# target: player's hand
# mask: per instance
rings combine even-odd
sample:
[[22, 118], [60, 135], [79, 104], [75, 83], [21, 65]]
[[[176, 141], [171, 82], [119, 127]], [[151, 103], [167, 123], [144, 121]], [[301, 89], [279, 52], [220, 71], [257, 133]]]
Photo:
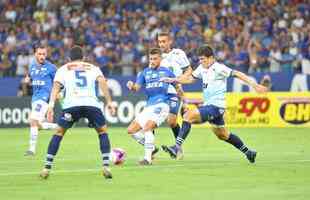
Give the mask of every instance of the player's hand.
[[26, 84], [30, 83], [30, 78], [27, 74], [27, 76], [25, 76], [24, 81], [24, 83], [28, 83]]
[[129, 90], [133, 90], [134, 84], [134, 82], [132, 81], [128, 81], [126, 85]]
[[167, 83], [177, 83], [177, 79], [175, 78], [163, 77], [162, 79], [161, 77], [159, 81]]
[[48, 122], [52, 123], [53, 121], [54, 116], [54, 112], [53, 108], [49, 107], [47, 111], [47, 118]]
[[268, 88], [262, 85], [258, 84], [256, 84], [254, 88], [257, 93], [266, 93], [268, 90]]
[[111, 102], [107, 104], [107, 107], [111, 115], [114, 116], [116, 113], [116, 104], [113, 102]]

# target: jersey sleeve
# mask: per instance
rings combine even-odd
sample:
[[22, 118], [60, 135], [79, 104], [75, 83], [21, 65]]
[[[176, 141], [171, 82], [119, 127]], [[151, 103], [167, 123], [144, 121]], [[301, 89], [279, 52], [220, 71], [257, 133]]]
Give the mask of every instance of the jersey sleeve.
[[225, 65], [221, 64], [217, 66], [216, 67], [215, 69], [217, 73], [225, 77], [229, 77], [233, 74], [232, 73], [233, 70]]
[[59, 68], [56, 72], [54, 79], [54, 82], [58, 82], [62, 84], [63, 85], [64, 85], [65, 79], [64, 73], [63, 70], [65, 68]]
[[102, 72], [99, 67], [94, 66], [93, 70], [94, 68], [94, 75], [96, 79], [100, 76], [101, 76], [105, 78]]
[[145, 83], [144, 70], [143, 72], [139, 72], [137, 76], [136, 83], [137, 84], [141, 86], [143, 86]]
[[183, 69], [191, 65], [190, 64], [190, 63], [187, 57], [187, 56], [184, 51], [180, 50], [179, 52], [178, 50], [178, 56], [176, 60], [176, 61], [181, 68]]
[[196, 69], [192, 72], [192, 76], [197, 79], [202, 79], [201, 70], [201, 66], [198, 66], [197, 69]]
[[51, 68], [50, 75], [53, 80], [55, 77], [55, 76], [57, 69], [55, 65], [51, 65]]

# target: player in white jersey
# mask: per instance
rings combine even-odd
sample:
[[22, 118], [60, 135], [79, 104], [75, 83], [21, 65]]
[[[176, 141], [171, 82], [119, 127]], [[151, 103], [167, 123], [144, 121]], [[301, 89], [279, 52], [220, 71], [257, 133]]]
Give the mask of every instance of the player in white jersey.
[[[162, 51], [162, 57], [161, 66], [169, 68], [174, 74], [177, 77], [181, 76], [182, 74], [189, 75], [191, 74], [192, 70], [190, 63], [184, 51], [180, 49], [172, 48], [172, 39], [168, 32], [162, 32], [157, 35], [157, 42]], [[175, 88], [172, 84], [168, 89], [169, 96], [169, 100], [170, 112], [168, 117], [167, 122], [171, 129], [174, 135], [176, 140], [180, 130], [180, 126], [177, 122], [177, 118], [180, 108], [181, 103], [183, 96], [183, 92], [181, 84], [176, 84]], [[163, 150], [167, 150], [164, 147]], [[179, 151], [182, 152], [184, 151]]]
[[98, 89], [101, 89], [105, 97], [108, 109], [110, 110], [111, 114], [115, 114], [115, 107], [112, 103], [112, 101], [105, 78], [98, 67], [86, 62], [83, 62], [83, 49], [78, 46], [74, 46], [70, 51], [70, 57], [71, 61], [58, 69], [55, 76], [49, 104], [47, 115], [49, 121], [53, 121], [53, 116], [54, 114], [53, 109], [55, 104], [56, 98], [63, 87], [65, 91], [62, 108], [62, 113], [57, 123], [59, 127], [53, 136], [49, 144], [46, 159], [45, 166], [40, 175], [42, 178], [46, 179], [49, 175], [55, 157], [59, 148], [61, 141], [67, 130], [73, 126], [73, 124], [81, 118], [87, 118], [89, 122], [96, 130], [98, 134], [100, 143], [100, 149], [102, 154], [103, 164], [103, 173], [104, 177], [110, 179], [112, 175], [109, 168], [110, 144], [109, 138], [107, 132], [107, 128], [105, 118], [102, 112], [103, 103], [98, 98]]
[[212, 130], [218, 138], [231, 144], [245, 154], [247, 158], [251, 163], [255, 163], [256, 151], [249, 149], [236, 134], [231, 133], [225, 128], [224, 123], [225, 101], [225, 96], [227, 84], [227, 78], [231, 76], [238, 78], [254, 88], [257, 92], [262, 93], [266, 92], [267, 88], [254, 82], [245, 74], [236, 70], [233, 70], [223, 64], [217, 63], [214, 57], [212, 48], [206, 45], [198, 48], [197, 52], [201, 64], [199, 66], [191, 75], [185, 75], [175, 79], [166, 79], [165, 82], [174, 82], [184, 84], [189, 84], [194, 82], [198, 79], [201, 79], [203, 83], [203, 97], [204, 95], [203, 105], [193, 110], [189, 110], [185, 113], [181, 129], [177, 138], [177, 141], [175, 145], [170, 147], [166, 146], [165, 147], [171, 157], [176, 158], [178, 157], [180, 147], [189, 133], [192, 123], [202, 123], [208, 121], [212, 126], [213, 124]]

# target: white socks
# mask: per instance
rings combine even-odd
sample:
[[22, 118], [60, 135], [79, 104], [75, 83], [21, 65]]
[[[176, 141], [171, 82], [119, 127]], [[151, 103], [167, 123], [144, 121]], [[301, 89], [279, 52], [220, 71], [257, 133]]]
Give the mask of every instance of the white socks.
[[144, 133], [145, 137], [145, 142], [144, 146], [145, 150], [145, 155], [144, 159], [148, 161], [150, 164], [152, 161], [152, 153], [155, 148], [154, 142], [155, 138], [153, 133], [151, 132], [153, 131], [148, 131]]
[[30, 127], [30, 139], [29, 143], [30, 145], [29, 150], [33, 152], [34, 154], [36, 151], [36, 145], [38, 137], [38, 127]]
[[57, 124], [56, 123], [42, 122], [41, 125], [42, 129], [46, 129], [44, 130], [49, 129], [56, 129], [57, 128]]
[[144, 146], [145, 142], [144, 135], [141, 129], [140, 131], [136, 132], [136, 133], [131, 135], [134, 140], [135, 140], [140, 144]]

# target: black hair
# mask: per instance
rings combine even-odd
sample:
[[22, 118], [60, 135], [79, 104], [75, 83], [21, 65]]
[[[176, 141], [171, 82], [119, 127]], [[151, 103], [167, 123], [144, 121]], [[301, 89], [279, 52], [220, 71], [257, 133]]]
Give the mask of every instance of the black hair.
[[198, 56], [202, 56], [209, 57], [214, 56], [213, 50], [210, 46], [206, 45], [202, 45], [204, 46], [200, 46], [197, 50], [197, 54]]
[[43, 49], [48, 48], [46, 46], [41, 43], [37, 43], [33, 45], [33, 50], [35, 53], [37, 49]]
[[81, 46], [76, 45], [70, 49], [70, 58], [72, 61], [77, 60], [82, 60], [83, 58], [83, 50]]

